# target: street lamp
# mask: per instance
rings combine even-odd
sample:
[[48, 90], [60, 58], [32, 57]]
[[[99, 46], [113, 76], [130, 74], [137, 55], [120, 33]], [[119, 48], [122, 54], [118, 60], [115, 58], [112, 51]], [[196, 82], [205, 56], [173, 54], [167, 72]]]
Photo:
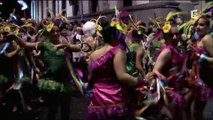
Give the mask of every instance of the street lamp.
[[[4, 5], [2, 4], [4, 3], [0, 2], [0, 6]], [[2, 15], [2, 12], [0, 10], [0, 15]]]
[[17, 2], [22, 6], [21, 10], [26, 10], [28, 7], [28, 5], [26, 4], [27, 3], [22, 0], [18, 0]]
[[24, 17], [26, 17], [26, 16], [25, 13], [26, 15], [25, 11], [28, 7], [27, 3], [22, 0], [17, 0], [18, 3], [22, 6], [21, 10], [24, 11]]

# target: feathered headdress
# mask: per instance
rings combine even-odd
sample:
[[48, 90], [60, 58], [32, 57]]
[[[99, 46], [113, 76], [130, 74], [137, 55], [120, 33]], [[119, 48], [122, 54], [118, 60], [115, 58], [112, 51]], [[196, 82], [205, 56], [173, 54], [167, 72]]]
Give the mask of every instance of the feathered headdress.
[[[62, 15], [62, 13], [67, 9], [62, 10], [61, 13], [57, 14], [54, 14], [52, 10], [49, 8], [47, 8], [48, 12], [49, 13], [51, 18], [53, 18], [54, 24], [58, 26], [59, 28], [61, 26], [63, 22], [68, 22], [68, 20], [66, 16]], [[50, 24], [52, 24], [51, 22]]]
[[169, 32], [171, 28], [171, 25], [170, 21], [172, 18], [173, 17], [177, 15], [183, 14], [181, 13], [183, 12], [179, 12], [171, 11], [173, 12], [169, 12], [165, 19], [165, 20], [164, 24], [162, 28], [164, 33], [168, 33]]
[[[92, 24], [89, 25], [87, 25], [89, 30], [89, 27], [92, 27], [90, 30], [94, 32], [96, 31], [96, 34], [102, 37], [102, 36], [100, 32], [102, 31], [103, 28], [102, 27], [99, 23], [100, 22], [100, 19], [105, 18], [106, 19], [107, 18], [106, 16], [102, 16], [100, 15], [97, 19], [92, 19], [89, 22], [93, 22]], [[84, 27], [86, 29], [86, 26], [85, 27], [83, 26], [82, 30], [83, 29], [84, 32]], [[94, 22], [93, 21], [94, 21]], [[95, 24], [94, 23], [95, 23]], [[92, 26], [93, 26], [93, 27]]]
[[[116, 6], [115, 8], [115, 17], [112, 18], [110, 25], [116, 27], [118, 31], [119, 30], [121, 33], [126, 34], [128, 33], [128, 29], [129, 29], [128, 25], [123, 22], [124, 21], [130, 20], [129, 19], [129, 15], [127, 19], [127, 15], [125, 18], [121, 18], [122, 15], [120, 14], [124, 13], [125, 15], [128, 14], [124, 12], [120, 12], [117, 8]], [[126, 20], [121, 20], [124, 19]]]
[[59, 14], [55, 16], [53, 20], [55, 24], [59, 27], [61, 27], [63, 23], [67, 23], [68, 21], [66, 17], [62, 15]]
[[18, 25], [11, 23], [7, 23], [9, 24], [6, 24], [2, 26], [0, 31], [2, 32], [0, 33], [12, 33], [16, 35], [18, 35], [18, 32], [20, 27]]
[[[33, 23], [27, 22], [26, 23], [20, 26], [14, 23], [8, 23], [2, 26], [0, 32], [3, 33], [12, 33], [17, 36], [19, 33], [21, 29], [24, 30], [23, 28], [31, 28], [35, 30], [35, 29], [32, 24]], [[26, 32], [28, 31], [23, 31], [25, 32]]]
[[130, 36], [131, 40], [141, 41], [146, 39], [148, 37], [145, 33], [146, 29], [145, 24], [142, 20], [139, 20], [136, 24], [131, 17], [130, 15], [130, 22], [132, 23], [132, 28], [134, 29], [130, 31]]
[[210, 2], [206, 3], [205, 7], [202, 9], [200, 13], [201, 15], [211, 11], [212, 13], [213, 7], [213, 2]]
[[181, 30], [182, 28], [183, 32], [184, 33], [185, 33], [188, 39], [189, 38], [191, 37], [191, 31], [193, 27], [193, 26], [199, 19], [202, 15], [204, 15], [209, 12], [213, 12], [213, 2], [208, 2], [204, 8], [205, 9], [203, 9], [193, 18], [192, 18], [188, 21], [184, 23], [180, 26], [179, 25], [179, 30]]
[[47, 32], [51, 32], [52, 28], [54, 27], [54, 23], [52, 22], [50, 22], [46, 27]]
[[147, 18], [151, 21], [149, 22], [152, 22], [155, 27], [160, 28], [161, 28], [162, 24], [162, 18], [160, 17], [154, 19], [150, 17]]

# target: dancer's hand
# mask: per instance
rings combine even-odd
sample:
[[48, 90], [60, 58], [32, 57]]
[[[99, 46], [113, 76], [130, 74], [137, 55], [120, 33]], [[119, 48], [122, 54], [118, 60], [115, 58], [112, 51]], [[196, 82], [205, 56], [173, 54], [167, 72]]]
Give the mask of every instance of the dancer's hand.
[[82, 49], [81, 50], [85, 52], [89, 52], [93, 49], [91, 47], [88, 43], [82, 43]]
[[194, 55], [195, 60], [198, 60], [200, 57], [202, 55], [196, 52]]
[[37, 74], [40, 74], [41, 72], [39, 68], [37, 67], [34, 68], [34, 69]]
[[85, 89], [86, 90], [88, 86], [88, 83], [86, 82], [84, 82], [82, 86], [84, 90]]
[[167, 92], [169, 92], [170, 90], [170, 92], [174, 90], [174, 88], [169, 87], [165, 86], [167, 87], [164, 87]]
[[208, 62], [208, 57], [204, 54], [198, 54], [197, 52], [196, 56], [198, 57], [198, 61], [201, 63], [205, 63]]
[[188, 40], [187, 43], [188, 44], [187, 47], [187, 51], [196, 51], [195, 45], [194, 47], [193, 44], [191, 40]]
[[41, 51], [39, 50], [33, 50], [31, 54], [35, 57], [39, 57], [41, 53]]
[[154, 72], [150, 72], [145, 75], [145, 79], [147, 79], [149, 81], [153, 80], [155, 77], [155, 73]]
[[160, 80], [167, 80], [167, 78], [163, 75], [157, 71], [152, 72], [154, 73], [155, 77], [157, 76]]

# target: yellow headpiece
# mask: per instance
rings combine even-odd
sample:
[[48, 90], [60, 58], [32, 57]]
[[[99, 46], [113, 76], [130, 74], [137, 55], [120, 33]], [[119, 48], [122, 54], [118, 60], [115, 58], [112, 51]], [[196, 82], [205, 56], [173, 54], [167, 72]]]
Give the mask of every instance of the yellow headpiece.
[[172, 11], [171, 13], [170, 11], [166, 17], [164, 24], [162, 28], [163, 29], [163, 33], [168, 33], [169, 32], [171, 28], [171, 25], [170, 21], [173, 16], [179, 15], [182, 13], [180, 12], [176, 12]]

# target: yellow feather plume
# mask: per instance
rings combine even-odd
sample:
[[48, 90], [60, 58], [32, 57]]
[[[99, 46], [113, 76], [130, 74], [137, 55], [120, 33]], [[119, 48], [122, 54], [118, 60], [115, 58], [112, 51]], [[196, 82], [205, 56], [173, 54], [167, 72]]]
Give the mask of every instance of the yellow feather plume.
[[171, 13], [170, 11], [166, 17], [166, 21], [168, 21], [174, 16], [182, 14], [182, 12], [176, 12], [172, 11]]

